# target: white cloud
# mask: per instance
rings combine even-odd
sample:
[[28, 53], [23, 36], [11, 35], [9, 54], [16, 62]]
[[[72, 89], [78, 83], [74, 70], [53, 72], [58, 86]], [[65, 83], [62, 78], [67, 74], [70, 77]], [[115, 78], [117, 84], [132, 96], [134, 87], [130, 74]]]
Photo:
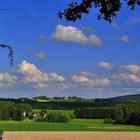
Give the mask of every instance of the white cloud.
[[88, 77], [81, 75], [73, 75], [72, 78], [73, 81], [78, 82], [84, 82], [88, 83], [89, 81]]
[[49, 77], [53, 80], [61, 82], [65, 81], [65, 78], [64, 77], [59, 75], [54, 72], [53, 73], [49, 73]]
[[26, 62], [28, 61], [23, 61], [18, 67], [18, 72], [22, 74], [23, 74], [24, 78], [24, 82], [31, 82], [35, 83], [40, 82], [44, 82], [48, 81], [48, 74], [42, 72], [33, 64]]
[[127, 64], [129, 65], [120, 66], [120, 70], [123, 71], [133, 73], [140, 73], [140, 66], [135, 64]]
[[52, 81], [56, 81], [61, 82], [65, 81], [65, 78], [64, 77], [57, 74], [55, 72], [51, 73], [47, 73], [43, 72], [37, 68], [34, 64], [28, 63], [27, 61], [23, 61], [18, 67], [18, 71], [21, 75], [22, 73], [22, 80], [24, 83], [28, 83], [32, 85], [30, 86], [36, 87], [43, 88], [48, 86], [48, 82]]
[[16, 76], [12, 75], [11, 75], [8, 73], [0, 73], [0, 87], [9, 87], [15, 84], [16, 84], [17, 78]]
[[56, 27], [56, 31], [52, 34], [52, 38], [59, 41], [70, 42], [81, 44], [86, 45], [92, 45], [97, 47], [102, 46], [102, 42], [100, 38], [93, 34], [91, 34], [88, 36], [87, 36], [82, 32], [83, 31], [77, 28], [72, 26], [67, 26], [59, 25]]
[[110, 80], [107, 78], [98, 78], [94, 80], [90, 80], [89, 84], [94, 86], [95, 87], [101, 87], [99, 88], [104, 87], [108, 87], [110, 84]]
[[43, 89], [48, 87], [49, 86], [45, 83], [37, 83], [33, 85], [34, 88], [39, 89]]
[[112, 69], [113, 67], [114, 66], [110, 63], [106, 62], [100, 62], [99, 64], [98, 62], [98, 67], [106, 69]]
[[123, 43], [128, 43], [132, 40], [126, 35], [120, 37], [120, 41], [125, 42]]
[[104, 78], [90, 79], [88, 77], [81, 75], [73, 75], [72, 78], [72, 80], [78, 83], [82, 84], [86, 84], [87, 86], [98, 87], [102, 88], [103, 87], [108, 87], [110, 84], [110, 80], [108, 78]]
[[121, 74], [113, 75], [112, 78], [116, 80], [119, 80], [119, 82], [125, 82], [126, 85], [130, 83], [127, 82], [136, 83], [140, 83], [140, 77], [135, 74], [129, 74], [123, 73]]
[[47, 58], [46, 54], [42, 52], [37, 52], [33, 54], [39, 59], [42, 60], [46, 60]]
[[97, 75], [95, 74], [97, 73], [83, 71], [83, 72], [80, 73], [80, 75], [87, 76], [88, 77]]

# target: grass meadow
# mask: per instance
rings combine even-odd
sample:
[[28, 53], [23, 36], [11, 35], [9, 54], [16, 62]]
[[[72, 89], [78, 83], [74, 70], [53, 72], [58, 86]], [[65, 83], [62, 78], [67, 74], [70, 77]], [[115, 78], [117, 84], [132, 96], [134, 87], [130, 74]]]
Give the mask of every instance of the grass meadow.
[[67, 123], [53, 123], [43, 122], [25, 121], [20, 122], [14, 121], [0, 121], [0, 129], [4, 131], [132, 131], [140, 131], [140, 126], [124, 125], [105, 124], [104, 124], [102, 119], [74, 119]]
[[[0, 121], [0, 130], [7, 131], [132, 131], [140, 131], [140, 126], [126, 125], [120, 125], [108, 124], [104, 124], [104, 120], [102, 119], [74, 119], [67, 123], [60, 123], [42, 122], [36, 122], [32, 120], [16, 121]], [[63, 112], [65, 114], [72, 114], [73, 112], [73, 110], [59, 110], [59, 111], [59, 112]], [[57, 112], [58, 110], [47, 110], [49, 112]], [[33, 110], [37, 112], [41, 110]]]

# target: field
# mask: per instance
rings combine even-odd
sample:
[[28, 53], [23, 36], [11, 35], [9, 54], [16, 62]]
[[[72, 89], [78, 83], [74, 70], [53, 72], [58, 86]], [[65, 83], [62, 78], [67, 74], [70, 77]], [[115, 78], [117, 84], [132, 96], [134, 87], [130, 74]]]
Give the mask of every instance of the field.
[[104, 132], [5, 132], [4, 135], [4, 140], [139, 140], [140, 138], [140, 133], [136, 132]]
[[140, 131], [140, 127], [139, 126], [123, 125], [119, 125], [105, 124], [104, 125], [103, 120], [97, 119], [99, 120], [93, 119], [75, 119], [67, 123], [53, 123], [41, 122], [25, 121], [21, 122], [11, 121], [0, 121], [0, 129], [4, 131]]
[[[62, 112], [63, 114], [67, 114], [68, 115], [73, 113], [75, 111], [71, 110], [47, 110], [47, 112]], [[42, 111], [40, 110], [36, 110], [38, 109], [32, 111], [37, 112]]]

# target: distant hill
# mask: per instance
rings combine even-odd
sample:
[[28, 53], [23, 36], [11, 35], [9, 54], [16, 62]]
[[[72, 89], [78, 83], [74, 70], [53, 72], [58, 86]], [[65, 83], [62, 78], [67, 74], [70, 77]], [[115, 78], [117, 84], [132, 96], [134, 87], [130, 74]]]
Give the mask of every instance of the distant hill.
[[120, 96], [112, 98], [110, 98], [111, 100], [120, 102], [124, 101], [122, 102], [133, 102], [140, 101], [140, 94], [134, 94], [136, 95], [132, 95]]

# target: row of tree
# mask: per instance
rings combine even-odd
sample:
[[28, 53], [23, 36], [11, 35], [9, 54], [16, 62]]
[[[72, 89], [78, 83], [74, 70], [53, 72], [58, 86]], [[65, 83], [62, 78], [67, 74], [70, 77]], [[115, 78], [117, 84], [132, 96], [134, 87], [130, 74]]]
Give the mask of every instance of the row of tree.
[[123, 124], [127, 124], [140, 125], [140, 106], [137, 104], [121, 104], [116, 107], [102, 107], [86, 108], [82, 108], [77, 110], [76, 109], [74, 113], [75, 113], [76, 118], [97, 119], [105, 119], [105, 123]]
[[0, 119], [3, 120], [13, 120], [20, 121], [25, 119], [26, 115], [27, 114], [32, 111], [32, 107], [30, 105], [26, 104], [15, 104], [11, 102], [0, 102]]

